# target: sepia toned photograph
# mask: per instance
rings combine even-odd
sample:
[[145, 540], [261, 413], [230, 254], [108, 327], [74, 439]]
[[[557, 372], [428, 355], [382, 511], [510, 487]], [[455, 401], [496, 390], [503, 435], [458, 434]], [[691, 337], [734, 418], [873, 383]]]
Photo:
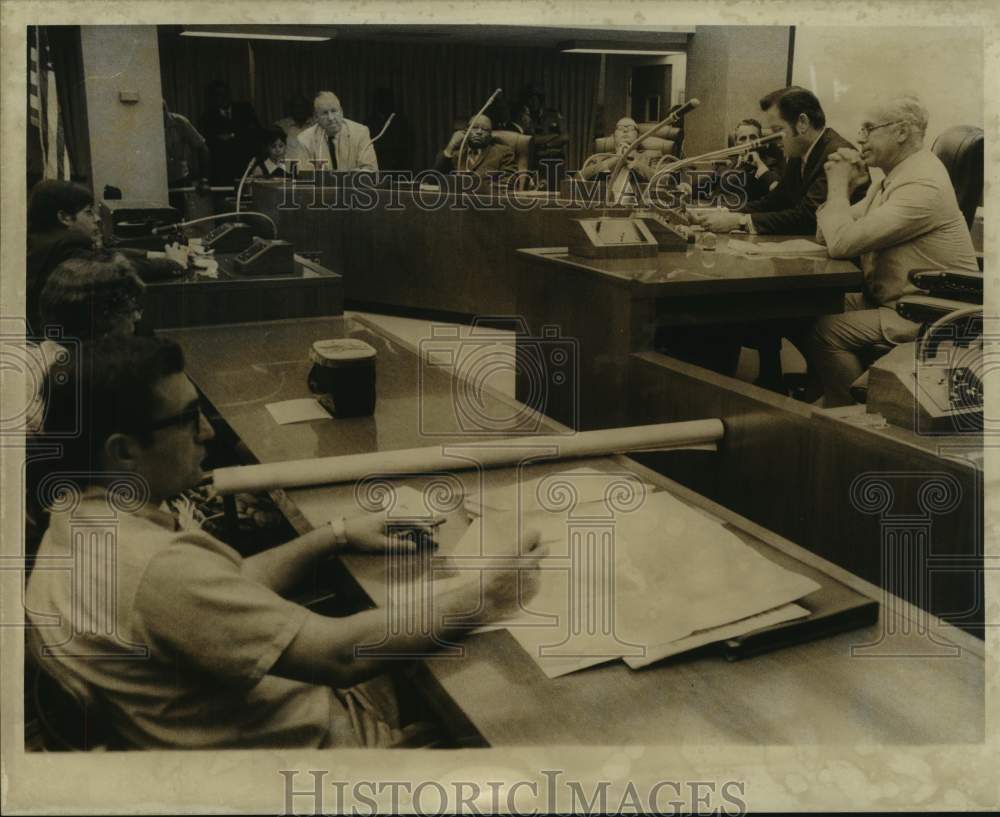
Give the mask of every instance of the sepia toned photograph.
[[563, 10], [532, 2], [322, 4], [14, 3], [2, 4], [2, 555], [2, 806], [5, 813], [541, 814], [995, 810], [1000, 804], [990, 645], [997, 620], [991, 450], [995, 308], [988, 282], [997, 173], [987, 142], [997, 138], [998, 10], [988, 2], [902, 5], [578, 3]]

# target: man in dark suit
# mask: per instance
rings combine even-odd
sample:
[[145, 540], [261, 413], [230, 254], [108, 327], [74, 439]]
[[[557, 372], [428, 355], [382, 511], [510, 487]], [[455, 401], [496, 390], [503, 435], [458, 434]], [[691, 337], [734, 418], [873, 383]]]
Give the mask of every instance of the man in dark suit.
[[[739, 212], [710, 212], [693, 214], [697, 223], [714, 232], [727, 232], [742, 228], [754, 234], [814, 235], [816, 230], [816, 208], [826, 201], [827, 181], [823, 168], [828, 156], [841, 148], [855, 149], [853, 145], [826, 125], [826, 118], [819, 101], [812, 92], [795, 86], [771, 92], [760, 100], [760, 106], [765, 115], [765, 125], [781, 132], [786, 166], [779, 185], [761, 198], [747, 203]], [[855, 192], [855, 200], [861, 200], [868, 185]]]
[[489, 117], [482, 115], [470, 121], [467, 140], [463, 129], [455, 131], [446, 147], [438, 154], [433, 169], [441, 173], [447, 173], [456, 171], [474, 173], [482, 177], [494, 174], [511, 174], [518, 170], [513, 150], [504, 144], [494, 141], [492, 134], [492, 123]]

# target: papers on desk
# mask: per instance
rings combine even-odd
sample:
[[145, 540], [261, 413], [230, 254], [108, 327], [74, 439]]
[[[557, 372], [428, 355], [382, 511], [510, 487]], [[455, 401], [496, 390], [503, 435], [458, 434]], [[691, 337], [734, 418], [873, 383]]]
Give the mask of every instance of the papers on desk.
[[[535, 480], [532, 493], [522, 491], [520, 514], [509, 513], [510, 495], [492, 493], [475, 501], [488, 517], [499, 514], [510, 521], [500, 527], [513, 532], [519, 518], [522, 529], [538, 528], [549, 552], [543, 561], [539, 592], [516, 617], [501, 622], [548, 677], [554, 677], [619, 658], [635, 669], [671, 655], [809, 614], [792, 603], [821, 588], [816, 582], [772, 563], [712, 518], [664, 492], [651, 493], [637, 480], [638, 493], [610, 501], [612, 483], [626, 475], [603, 475], [603, 484], [588, 468]], [[577, 502], [561, 512], [551, 510], [557, 492], [551, 480], [559, 477], [576, 487]], [[460, 541], [454, 555], [467, 558], [480, 554], [480, 523], [476, 519]], [[524, 492], [535, 497], [534, 504], [523, 497]]]
[[482, 516], [484, 511], [517, 512], [524, 514], [536, 514], [546, 509], [554, 510], [569, 502], [578, 505], [602, 501], [616, 491], [634, 491], [644, 495], [652, 492], [654, 488], [630, 474], [602, 472], [592, 468], [581, 467], [515, 484], [491, 488], [486, 494], [475, 493], [467, 495], [464, 508], [472, 516]]
[[332, 420], [331, 415], [313, 398], [302, 398], [267, 404], [266, 408], [277, 424], [282, 425], [317, 420]]
[[792, 239], [787, 241], [758, 243], [730, 238], [728, 244], [729, 249], [734, 252], [749, 256], [777, 257], [820, 256], [827, 257], [827, 247], [807, 239]]

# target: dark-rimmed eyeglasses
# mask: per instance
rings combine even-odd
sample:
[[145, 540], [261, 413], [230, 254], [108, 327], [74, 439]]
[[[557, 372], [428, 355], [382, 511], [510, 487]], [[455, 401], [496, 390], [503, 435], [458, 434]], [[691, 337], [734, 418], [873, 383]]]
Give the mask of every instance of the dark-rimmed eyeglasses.
[[860, 138], [867, 138], [872, 131], [892, 125], [898, 124], [903, 120], [892, 121], [874, 125], [866, 124], [862, 125], [859, 129], [858, 134]]
[[153, 421], [145, 427], [145, 430], [151, 432], [175, 426], [188, 426], [192, 432], [197, 433], [200, 427], [200, 423], [202, 415], [201, 408], [196, 404], [179, 413], [168, 417]]

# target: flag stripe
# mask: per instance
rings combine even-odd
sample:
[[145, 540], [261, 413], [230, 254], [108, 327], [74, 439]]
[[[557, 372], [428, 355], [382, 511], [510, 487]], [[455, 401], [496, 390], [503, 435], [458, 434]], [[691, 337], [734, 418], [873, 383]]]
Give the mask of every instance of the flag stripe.
[[42, 27], [35, 26], [35, 43], [30, 49], [29, 84], [28, 88], [29, 120], [32, 126], [37, 128], [41, 155], [43, 177], [47, 179], [69, 179], [71, 175], [71, 163], [66, 143], [64, 125], [59, 104], [56, 75]]

